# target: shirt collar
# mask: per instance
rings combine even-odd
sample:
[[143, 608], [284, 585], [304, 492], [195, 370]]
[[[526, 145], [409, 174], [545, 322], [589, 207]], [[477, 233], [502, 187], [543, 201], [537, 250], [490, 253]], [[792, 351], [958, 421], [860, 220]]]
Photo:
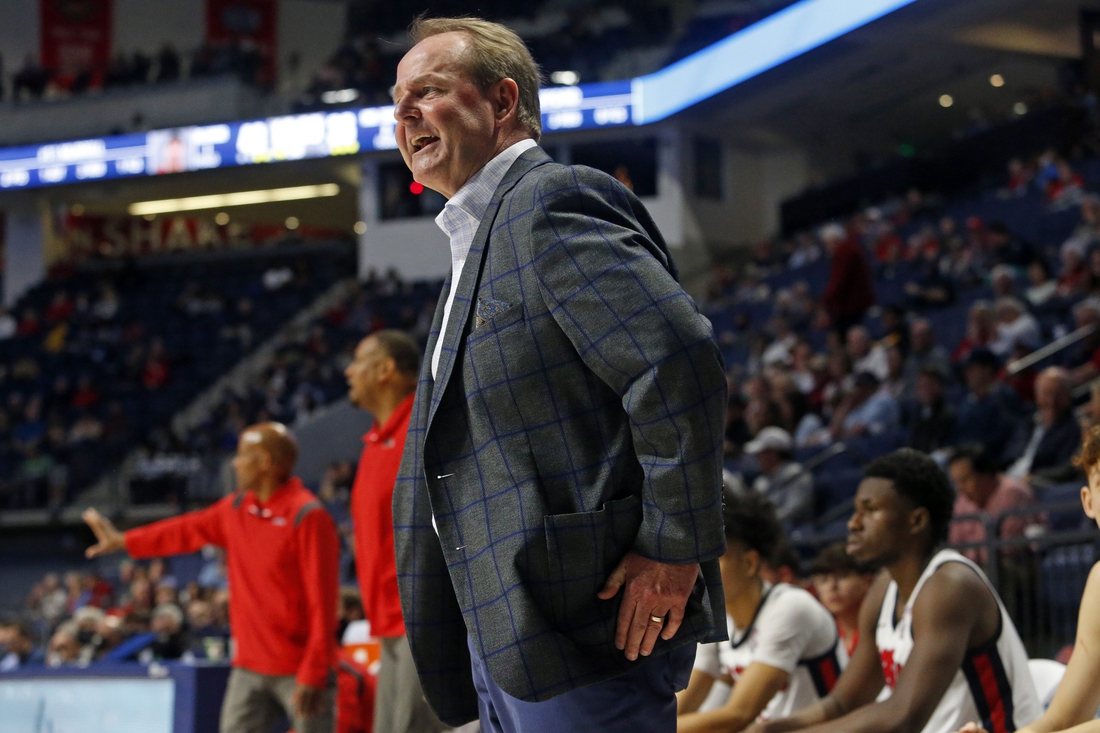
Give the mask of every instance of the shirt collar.
[[446, 204], [435, 220], [438, 226], [448, 235], [452, 235], [459, 225], [458, 219], [463, 218], [479, 221], [483, 217], [496, 190], [510, 167], [523, 152], [538, 144], [532, 139], [528, 138], [513, 144], [498, 154], [484, 166], [470, 177]]
[[379, 425], [377, 420], [372, 428], [363, 438], [365, 443], [382, 441], [390, 438], [395, 431], [410, 416], [415, 393], [407, 396], [394, 410], [384, 424]]

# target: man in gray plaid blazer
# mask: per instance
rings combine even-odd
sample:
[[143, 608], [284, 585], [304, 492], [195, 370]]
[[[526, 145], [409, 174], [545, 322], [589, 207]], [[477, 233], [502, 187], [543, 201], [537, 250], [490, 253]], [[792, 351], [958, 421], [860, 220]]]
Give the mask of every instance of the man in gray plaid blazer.
[[394, 90], [397, 143], [416, 180], [450, 199], [437, 221], [451, 239], [452, 267], [431, 329], [394, 502], [396, 556], [407, 634], [427, 698], [443, 720], [457, 725], [480, 715], [482, 731], [675, 731], [675, 691], [686, 684], [697, 642], [726, 638], [718, 558], [725, 551], [721, 506], [721, 462], [726, 383], [711, 328], [678, 284], [666, 244], [639, 200], [615, 179], [592, 169], [557, 165], [535, 145], [540, 131], [537, 68], [520, 39], [503, 26], [470, 19], [417, 20], [412, 33], [416, 44], [401, 61]]

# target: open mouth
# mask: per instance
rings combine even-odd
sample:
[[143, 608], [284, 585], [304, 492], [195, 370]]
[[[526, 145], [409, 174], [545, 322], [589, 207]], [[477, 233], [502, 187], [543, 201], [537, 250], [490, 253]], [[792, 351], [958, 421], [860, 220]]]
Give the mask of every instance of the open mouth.
[[434, 144], [440, 140], [437, 136], [427, 135], [417, 135], [412, 140], [412, 149], [414, 154]]

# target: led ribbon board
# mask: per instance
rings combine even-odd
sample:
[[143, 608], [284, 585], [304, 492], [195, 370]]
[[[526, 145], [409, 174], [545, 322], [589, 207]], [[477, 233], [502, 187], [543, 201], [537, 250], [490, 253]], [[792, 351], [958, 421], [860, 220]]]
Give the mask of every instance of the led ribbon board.
[[[42, 145], [0, 148], [0, 191], [84, 182], [343, 155], [396, 148], [392, 105], [272, 117], [267, 119], [185, 127]], [[804, 0], [653, 74], [633, 79], [544, 89], [540, 94], [544, 133], [643, 124], [658, 121], [917, 0]]]
[[[396, 148], [393, 106], [384, 106], [273, 117], [261, 120], [194, 126], [43, 145], [0, 148], [0, 191], [100, 180], [195, 171], [261, 163], [327, 157]], [[625, 80], [572, 87], [549, 88], [540, 92], [543, 126], [546, 132], [631, 125], [630, 82]]]
[[867, 24], [917, 0], [803, 0], [655, 73], [632, 80], [633, 122], [639, 125], [658, 121], [762, 73]]

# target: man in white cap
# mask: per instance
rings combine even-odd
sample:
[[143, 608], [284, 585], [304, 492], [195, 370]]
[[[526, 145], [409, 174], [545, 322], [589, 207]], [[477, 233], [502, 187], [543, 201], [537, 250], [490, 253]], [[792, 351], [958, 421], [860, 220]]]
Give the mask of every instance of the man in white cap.
[[811, 520], [813, 515], [813, 477], [801, 464], [793, 461], [793, 440], [787, 431], [778, 427], [766, 427], [760, 431], [754, 439], [744, 446], [745, 454], [754, 455], [762, 472], [752, 485], [755, 491], [765, 496], [776, 506], [777, 516], [784, 525], [795, 525]]

